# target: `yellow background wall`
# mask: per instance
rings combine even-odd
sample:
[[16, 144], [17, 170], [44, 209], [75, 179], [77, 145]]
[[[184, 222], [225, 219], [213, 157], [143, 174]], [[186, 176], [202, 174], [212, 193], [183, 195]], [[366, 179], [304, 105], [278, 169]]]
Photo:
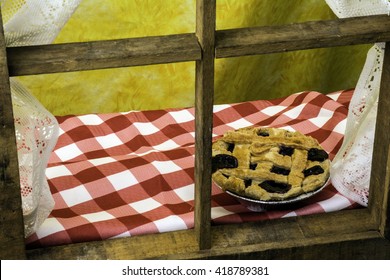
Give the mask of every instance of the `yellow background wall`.
[[[170, 64], [60, 74], [40, 75], [19, 78], [31, 91], [53, 114], [58, 115], [125, 111], [194, 106], [194, 62]], [[281, 97], [296, 92], [306, 90], [316, 90], [324, 93], [354, 87], [363, 65], [369, 46], [355, 46], [350, 47], [312, 50], [268, 55], [222, 59], [216, 60], [215, 99], [216, 104]], [[195, 32], [195, 0], [84, 0], [58, 36], [54, 43], [73, 42]], [[282, 24], [312, 20], [333, 19], [334, 15], [323, 0], [217, 0], [217, 29], [221, 29]]]

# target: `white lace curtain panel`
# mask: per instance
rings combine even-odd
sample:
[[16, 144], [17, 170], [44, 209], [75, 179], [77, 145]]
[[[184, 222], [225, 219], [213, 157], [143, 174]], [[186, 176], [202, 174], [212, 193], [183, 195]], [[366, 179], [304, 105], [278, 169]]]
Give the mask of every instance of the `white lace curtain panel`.
[[[43, 222], [47, 218], [54, 206], [54, 201], [51, 195], [46, 178], [45, 171], [51, 152], [57, 142], [59, 127], [55, 117], [42, 106], [25, 87], [14, 78], [10, 78], [15, 124], [21, 189], [22, 205], [26, 237], [32, 234]], [[82, 0], [0, 0], [1, 4], [6, 44], [8, 46], [21, 46], [43, 44], [49, 44], [55, 39], [59, 32]]]
[[[55, 119], [16, 79], [11, 79], [11, 89], [13, 101], [19, 162], [23, 210], [25, 221], [25, 235], [28, 236], [34, 232], [48, 216], [53, 207], [53, 200], [50, 194], [45, 175], [45, 170], [50, 153], [57, 140], [58, 134], [58, 124]], [[331, 172], [332, 182], [339, 192], [351, 199], [363, 205], [367, 205], [370, 170], [366, 167], [371, 165], [372, 148], [380, 80], [384, 48], [384, 44], [376, 44], [368, 53], [367, 60], [359, 80], [351, 103], [346, 125], [346, 132], [343, 145], [333, 161]], [[6, 42], [7, 46], [17, 46], [43, 44], [50, 44], [81, 2], [81, 0], [0, 0], [2, 10]], [[390, 3], [386, 0], [324, 0], [339, 18], [380, 14], [390, 14]]]
[[[331, 177], [332, 183], [340, 193], [363, 206], [367, 206], [368, 202], [369, 188], [371, 168], [366, 168], [371, 166], [373, 149], [374, 134], [377, 112], [377, 108], [385, 44], [380, 43], [374, 45], [368, 52], [365, 64], [360, 76], [349, 108], [343, 145], [332, 162], [331, 171]], [[390, 2], [386, 0], [325, 0], [329, 6], [338, 17], [342, 18], [383, 14], [389, 14], [390, 10]]]

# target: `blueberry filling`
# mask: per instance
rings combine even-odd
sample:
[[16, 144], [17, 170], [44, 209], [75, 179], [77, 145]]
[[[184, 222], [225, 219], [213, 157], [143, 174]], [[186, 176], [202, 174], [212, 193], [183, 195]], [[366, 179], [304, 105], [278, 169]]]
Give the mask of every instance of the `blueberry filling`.
[[280, 146], [279, 150], [279, 154], [285, 156], [292, 156], [292, 155], [294, 152], [294, 148], [285, 146]]
[[268, 132], [263, 130], [259, 130], [257, 133], [258, 136], [267, 137], [269, 136], [269, 133]]
[[308, 156], [307, 159], [311, 161], [317, 161], [322, 162], [327, 159], [328, 159], [328, 155], [326, 151], [319, 149], [315, 148], [311, 148], [308, 152]]
[[265, 181], [258, 185], [261, 187], [265, 190], [270, 193], [284, 193], [288, 192], [291, 188], [291, 185], [285, 183], [281, 183], [270, 180], [266, 181]]
[[212, 158], [212, 171], [213, 173], [219, 169], [226, 168], [236, 168], [238, 165], [237, 157], [236, 159], [234, 156], [222, 154], [218, 154]]
[[283, 175], [287, 175], [286, 176], [290, 174], [290, 170], [288, 169], [280, 168], [282, 167], [273, 166], [270, 171], [270, 172]]
[[307, 177], [311, 175], [318, 175], [324, 173], [324, 171], [322, 167], [318, 165], [314, 166], [310, 168], [303, 171], [304, 176]]
[[251, 170], [255, 170], [257, 166], [257, 163], [250, 163], [249, 167]]
[[252, 184], [252, 180], [248, 179], [246, 180], [244, 180], [244, 184], [246, 188], [250, 186]]
[[233, 143], [229, 143], [227, 149], [227, 151], [232, 152], [233, 152], [235, 145]]

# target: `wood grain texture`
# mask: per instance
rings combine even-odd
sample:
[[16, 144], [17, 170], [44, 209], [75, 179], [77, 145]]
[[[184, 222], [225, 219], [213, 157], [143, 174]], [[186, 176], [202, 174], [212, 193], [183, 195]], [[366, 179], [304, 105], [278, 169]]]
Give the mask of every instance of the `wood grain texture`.
[[[214, 50], [217, 57], [224, 57], [288, 51], [302, 49], [366, 43], [390, 40], [390, 21], [388, 16], [380, 16], [321, 22], [313, 22], [283, 26], [253, 28], [229, 30], [215, 32], [215, 1], [198, 0], [197, 5], [197, 34], [189, 34], [83, 43], [16, 48], [9, 48], [6, 54], [4, 40], [0, 38], [0, 109], [0, 141], [1, 211], [0, 248], [4, 258], [24, 258], [23, 227], [21, 212], [19, 182], [14, 129], [7, 67], [13, 75], [24, 75], [97, 69], [196, 60], [196, 143], [195, 166], [195, 229], [95, 242], [80, 243], [56, 247], [27, 250], [27, 258], [34, 259], [146, 259], [210, 258], [328, 259], [390, 258], [390, 244], [382, 235], [389, 237], [389, 135], [389, 120], [387, 113], [389, 106], [389, 70], [384, 70], [385, 77], [380, 100], [378, 124], [383, 125], [377, 132], [374, 158], [373, 187], [369, 208], [258, 222], [219, 226], [210, 226], [212, 108], [214, 89]], [[390, 65], [390, 60], [386, 58], [386, 65]]]
[[[10, 76], [15, 76], [87, 70], [155, 64], [199, 60], [202, 56], [194, 33], [173, 35], [103, 41], [37, 46], [7, 48], [8, 63]], [[215, 52], [216, 58], [272, 53], [306, 49], [370, 43], [390, 40], [390, 19], [386, 16], [371, 16], [366, 17], [324, 21], [309, 22], [279, 26], [272, 26], [245, 28], [216, 31]], [[197, 33], [206, 35], [213, 29], [209, 26], [203, 33], [203, 28], [197, 23]]]
[[[174, 233], [166, 233], [141, 239], [136, 237], [132, 240], [122, 240], [106, 241], [103, 243], [74, 244], [65, 246], [48, 248], [41, 250], [26, 251], [29, 259], [47, 260], [52, 259], [77, 259], [81, 260], [120, 259], [127, 260], [136, 259], [170, 259], [174, 260], [179, 259], [390, 259], [390, 243], [386, 240], [380, 237], [377, 232], [369, 232], [350, 234], [341, 234], [333, 238], [324, 239], [316, 238], [293, 240], [280, 243], [274, 242], [236, 247], [229, 247], [217, 246], [213, 249], [200, 251], [196, 249], [197, 244], [194, 232], [190, 231], [177, 234], [183, 242], [179, 244], [174, 244], [168, 248], [164, 246], [165, 254], [161, 252], [161, 242], [167, 241], [169, 237], [173, 237]], [[144, 241], [149, 241], [157, 246], [152, 249], [147, 252], [139, 249], [139, 246], [134, 246], [136, 241], [137, 242], [145, 245]], [[129, 250], [139, 250], [137, 253]]]
[[216, 57], [220, 58], [281, 52], [318, 48], [382, 42], [390, 40], [390, 17], [386, 16], [372, 16], [368, 17], [364, 17], [322, 21], [307, 22], [280, 26], [270, 26], [223, 30], [216, 32]]
[[215, 0], [199, 0], [197, 3], [197, 10], [196, 32], [202, 51], [202, 59], [196, 61], [195, 94], [195, 145], [196, 149], [195, 154], [195, 207], [194, 218], [195, 230], [200, 250], [211, 248], [210, 228], [211, 224], [211, 152], [213, 119], [212, 115], [214, 95], [214, 62], [216, 7]]
[[389, 181], [390, 173], [390, 116], [388, 112], [390, 107], [390, 44], [386, 43], [385, 55], [383, 65], [382, 74], [378, 104], [378, 108], [376, 125], [371, 172], [369, 204], [373, 218], [378, 220], [380, 224], [380, 232], [388, 239], [390, 239], [390, 209], [389, 205], [390, 201], [390, 185]]
[[25, 258], [24, 234], [24, 227], [21, 204], [18, 161], [17, 155], [15, 134], [10, 85], [7, 63], [5, 43], [2, 26], [2, 21], [0, 16], [0, 259], [21, 259]]
[[[187, 230], [116, 239], [99, 242], [82, 243], [56, 247], [31, 250], [27, 252], [29, 259], [159, 259], [218, 258], [251, 258], [257, 256], [270, 259], [295, 258], [299, 259], [316, 258], [366, 258], [367, 256], [355, 255], [354, 246], [341, 244], [360, 244], [359, 249], [361, 255], [366, 240], [380, 239], [380, 234], [375, 229], [376, 225], [371, 222], [369, 218], [370, 212], [366, 209], [359, 209], [318, 215], [306, 216], [264, 221], [260, 222], [235, 224], [211, 227], [211, 236], [213, 246], [209, 249], [199, 250], [195, 230]], [[384, 246], [370, 257], [374, 258], [389, 254], [390, 243], [388, 241], [378, 243]], [[322, 251], [313, 251], [307, 248], [326, 248], [326, 254]], [[367, 252], [371, 254], [373, 249], [366, 248]], [[345, 245], [346, 251], [338, 250]]]
[[8, 63], [10, 76], [17, 76], [50, 73], [65, 72], [124, 67], [177, 62], [193, 61], [201, 58], [200, 48], [195, 34], [176, 34], [178, 35], [157, 36], [141, 38], [133, 38], [116, 40], [61, 44], [21, 47], [15, 47], [7, 48]]

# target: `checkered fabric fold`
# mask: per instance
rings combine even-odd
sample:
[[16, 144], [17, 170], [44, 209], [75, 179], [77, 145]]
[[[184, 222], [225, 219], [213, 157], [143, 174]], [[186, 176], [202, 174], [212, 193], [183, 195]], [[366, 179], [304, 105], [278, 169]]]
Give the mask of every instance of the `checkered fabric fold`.
[[[37, 232], [26, 240], [27, 246], [31, 248], [162, 232], [192, 228], [194, 224], [194, 138], [195, 134], [194, 117], [194, 108], [146, 111], [134, 111], [123, 113], [97, 114], [57, 117], [60, 127], [59, 140], [51, 156], [46, 174], [55, 203], [54, 210]], [[332, 159], [342, 144], [349, 101], [354, 91], [350, 90], [327, 95], [314, 92], [304, 92], [274, 100], [263, 100], [214, 106], [214, 122], [213, 137], [218, 137], [228, 130], [255, 125], [292, 129], [317, 138]], [[213, 185], [212, 192], [212, 224], [236, 223], [336, 211], [358, 206], [340, 194], [330, 185], [317, 195], [288, 209], [259, 213], [250, 211], [236, 200]]]

